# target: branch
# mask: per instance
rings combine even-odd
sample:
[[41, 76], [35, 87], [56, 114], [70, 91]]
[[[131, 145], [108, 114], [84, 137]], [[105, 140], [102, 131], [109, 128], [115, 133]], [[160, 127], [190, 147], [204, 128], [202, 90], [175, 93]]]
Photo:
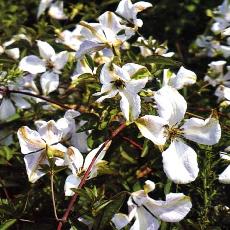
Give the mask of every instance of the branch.
[[[112, 133], [110, 138], [106, 140], [99, 150], [97, 152], [91, 162], [85, 173], [82, 178], [80, 183], [78, 187], [78, 189], [82, 188], [86, 182], [87, 179], [95, 162], [97, 158], [101, 152], [109, 142], [110, 141], [118, 135], [126, 126], [126, 125], [127, 124], [123, 123]], [[64, 214], [61, 220], [58, 225], [57, 230], [61, 230], [62, 228], [63, 223], [65, 223], [66, 222], [69, 215], [71, 211], [78, 196], [78, 193], [75, 193], [72, 197]]]

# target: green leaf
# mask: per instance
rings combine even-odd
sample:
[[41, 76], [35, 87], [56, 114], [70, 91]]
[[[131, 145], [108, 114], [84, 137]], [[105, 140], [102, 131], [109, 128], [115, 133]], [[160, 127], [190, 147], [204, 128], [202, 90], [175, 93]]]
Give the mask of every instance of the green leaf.
[[131, 76], [132, 79], [140, 79], [145, 78], [151, 76], [151, 74], [147, 68], [146, 67], [142, 67], [144, 68], [139, 69], [136, 73]]
[[168, 179], [167, 182], [164, 187], [164, 191], [165, 195], [169, 194], [171, 189], [172, 183], [172, 181]]
[[6, 230], [10, 228], [17, 220], [15, 219], [10, 219], [4, 222], [4, 223], [0, 225], [0, 230]]
[[142, 152], [141, 155], [142, 158], [146, 156], [148, 153], [149, 147], [148, 142], [149, 144], [149, 140], [145, 139]]
[[111, 220], [115, 213], [117, 213], [120, 209], [124, 202], [126, 197], [127, 192], [122, 192], [118, 194], [110, 201], [108, 201], [106, 206], [105, 207], [102, 203], [103, 207], [101, 213], [97, 216], [93, 226], [93, 230], [98, 230], [109, 229], [106, 227], [108, 227]]
[[87, 54], [85, 55], [87, 63], [92, 71], [94, 70], [94, 62], [91, 56]]
[[143, 57], [139, 60], [141, 64], [142, 63], [150, 63], [161, 64], [169, 66], [176, 66], [178, 67], [182, 65], [182, 63], [172, 59], [173, 58], [170, 58], [158, 55], [153, 55], [151, 56]]
[[7, 160], [8, 161], [12, 158], [14, 153], [13, 153], [12, 149], [6, 146], [2, 146], [4, 147], [0, 148], [0, 156], [1, 156]]

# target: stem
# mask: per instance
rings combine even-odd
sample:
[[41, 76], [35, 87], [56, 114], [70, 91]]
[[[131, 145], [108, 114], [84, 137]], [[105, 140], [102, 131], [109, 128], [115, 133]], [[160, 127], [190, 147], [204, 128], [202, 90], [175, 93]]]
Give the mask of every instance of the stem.
[[59, 102], [58, 102], [46, 97], [34, 94], [29, 92], [16, 90], [5, 89], [1, 89], [0, 87], [0, 92], [4, 93], [5, 92], [9, 93], [13, 93], [25, 95], [41, 99], [41, 100], [46, 101], [52, 104], [58, 105], [60, 107], [68, 110], [69, 109], [74, 109], [69, 106], [67, 106]]
[[202, 119], [204, 120], [205, 119], [201, 116], [188, 112], [186, 112], [186, 114], [197, 118]]
[[137, 149], [141, 150], [142, 152], [143, 149], [144, 148], [135, 141], [127, 137], [123, 136], [122, 138], [127, 141], [131, 144]]
[[[108, 138], [97, 152], [91, 162], [85, 173], [82, 178], [80, 183], [78, 187], [78, 189], [83, 187], [86, 182], [87, 179], [95, 162], [97, 158], [101, 152], [109, 142], [119, 134], [126, 126], [125, 122], [124, 124], [123, 122], [112, 134], [109, 139]], [[64, 214], [61, 220], [58, 225], [57, 230], [61, 230], [62, 228], [63, 223], [65, 223], [66, 222], [69, 215], [71, 211], [78, 196], [78, 193], [75, 193], [72, 197]]]
[[5, 184], [1, 177], [0, 178], [0, 184], [1, 184], [6, 197], [8, 201], [12, 202], [12, 200], [9, 195], [7, 189], [5, 188]]
[[54, 214], [57, 221], [61, 221], [60, 220], [57, 215], [55, 199], [54, 188], [54, 174], [53, 170], [50, 172], [51, 174], [50, 178], [51, 186], [52, 199]]

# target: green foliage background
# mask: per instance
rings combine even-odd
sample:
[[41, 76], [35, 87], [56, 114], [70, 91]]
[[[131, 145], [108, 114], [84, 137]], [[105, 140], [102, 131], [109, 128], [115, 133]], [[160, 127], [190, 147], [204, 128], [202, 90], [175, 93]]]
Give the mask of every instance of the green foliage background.
[[[118, 210], [121, 206], [121, 211], [126, 212], [126, 204], [121, 202], [128, 198], [122, 191], [133, 191], [141, 189], [145, 179], [151, 179], [157, 183], [157, 190], [151, 194], [153, 198], [164, 198], [164, 193], [171, 192], [183, 192], [192, 198], [193, 208], [186, 220], [176, 224], [162, 224], [161, 229], [229, 229], [230, 223], [230, 215], [225, 206], [230, 206], [230, 187], [219, 183], [217, 179], [218, 174], [227, 166], [219, 158], [219, 152], [230, 145], [229, 130], [229, 111], [225, 110], [226, 116], [220, 117], [223, 130], [221, 142], [217, 145], [212, 147], [198, 146], [193, 143], [189, 144], [197, 150], [199, 165], [201, 170], [196, 181], [187, 185], [175, 185], [168, 181], [162, 169], [162, 165], [160, 151], [149, 142], [139, 137], [137, 128], [133, 125], [125, 129], [124, 133], [115, 140], [106, 157], [110, 167], [102, 169], [102, 175], [88, 182], [87, 188], [79, 191], [80, 199], [74, 209], [69, 222], [64, 228], [68, 229], [74, 225], [74, 229], [88, 229], [76, 219], [83, 214], [87, 218], [94, 221], [94, 229], [111, 229], [109, 212]], [[197, 59], [189, 50], [191, 44], [199, 34], [203, 33], [208, 25], [210, 19], [207, 15], [207, 11], [219, 5], [223, 1], [197, 0], [156, 0], [150, 1], [155, 6], [141, 15], [144, 25], [139, 32], [146, 37], [151, 36], [162, 42], [168, 41], [169, 50], [176, 52], [176, 58], [198, 75], [198, 84], [190, 89], [182, 91], [188, 102], [190, 111], [207, 118], [212, 108], [217, 107], [212, 87], [200, 92], [203, 77], [206, 71], [210, 58]], [[57, 223], [54, 218], [48, 177], [42, 177], [35, 185], [28, 182], [23, 159], [16, 136], [15, 141], [10, 147], [0, 146], [0, 177], [1, 181], [0, 196], [0, 229], [55, 229]], [[38, 39], [49, 41], [57, 50], [63, 48], [54, 43], [55, 35], [61, 28], [72, 29], [81, 20], [93, 21], [102, 13], [107, 10], [114, 10], [119, 0], [97, 1], [75, 0], [65, 1], [65, 7], [71, 21], [56, 21], [45, 15], [37, 22], [36, 15], [39, 0], [0, 0], [0, 43], [9, 40], [14, 34], [25, 33], [30, 35], [32, 39], [32, 45]], [[94, 115], [82, 116], [88, 121], [86, 129], [96, 128], [90, 136], [88, 142], [91, 147], [96, 146], [109, 136], [110, 129], [117, 127], [117, 123], [111, 118], [117, 114], [116, 104], [106, 103], [103, 108], [97, 108]], [[63, 115], [63, 111], [51, 112], [42, 112], [40, 107], [35, 104], [30, 112], [19, 112], [21, 117], [16, 116], [10, 121], [0, 124], [0, 129], [8, 129], [15, 133], [20, 126], [25, 125], [33, 127], [33, 122], [38, 119], [57, 119]], [[74, 102], [86, 107], [91, 100], [90, 93], [99, 87], [97, 81], [87, 85], [83, 82], [79, 84], [73, 96], [65, 102]], [[63, 188], [66, 173], [62, 171], [55, 178], [55, 184], [58, 213], [62, 215], [68, 203], [68, 198], [64, 197]], [[0, 58], [0, 68], [14, 71], [18, 64], [3, 55]], [[15, 44], [20, 47], [23, 56], [37, 52], [35, 46], [31, 46], [25, 42]], [[68, 84], [68, 73], [74, 68], [70, 62], [63, 73], [64, 87]], [[143, 150], [138, 149], [125, 141], [123, 137], [128, 137], [143, 146]], [[10, 200], [5, 198], [4, 187], [8, 191]], [[148, 106], [143, 104], [143, 110], [150, 114]], [[129, 60], [133, 58], [136, 51], [131, 55], [123, 58]], [[102, 206], [110, 199], [115, 200], [108, 205]], [[53, 97], [60, 100], [54, 92]]]

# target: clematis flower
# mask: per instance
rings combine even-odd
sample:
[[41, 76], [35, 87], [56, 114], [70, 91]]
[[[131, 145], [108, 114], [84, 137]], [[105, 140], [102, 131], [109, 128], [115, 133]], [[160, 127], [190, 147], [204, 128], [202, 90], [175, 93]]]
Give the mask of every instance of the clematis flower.
[[105, 56], [109, 56], [113, 55], [112, 49], [117, 50], [121, 47], [124, 42], [134, 35], [133, 30], [121, 24], [121, 19], [112, 12], [108, 11], [101, 15], [98, 19], [99, 23], [88, 23], [84, 21], [81, 21], [80, 24], [83, 28], [80, 32], [85, 39], [80, 46], [80, 49], [76, 52], [76, 57], [79, 58], [83, 57], [85, 54], [89, 54], [98, 51], [103, 50]]
[[187, 104], [184, 98], [179, 94], [177, 90], [169, 86], [164, 86], [154, 94], [154, 98], [156, 102], [159, 116], [146, 115], [136, 120], [136, 123], [140, 131], [144, 137], [150, 140], [157, 145], [164, 145], [168, 139], [171, 143], [169, 146], [162, 154], [164, 171], [169, 179], [178, 184], [183, 184], [191, 182], [196, 179], [199, 170], [197, 162], [197, 156], [195, 151], [185, 143], [183, 139], [186, 139], [200, 144], [209, 145], [213, 145], [217, 143], [221, 136], [221, 128], [217, 119], [212, 116], [205, 120], [197, 118], [186, 119], [183, 125], [182, 121], [187, 110]]
[[47, 8], [49, 8], [48, 14], [53, 18], [59, 20], [63, 20], [67, 19], [67, 17], [64, 12], [63, 5], [63, 1], [57, 1], [53, 3], [53, 0], [41, 0], [39, 6], [38, 10], [37, 17], [38, 18], [44, 13]]
[[148, 80], [148, 78], [144, 78], [136, 80], [132, 78], [137, 72], [145, 67], [137, 64], [131, 63], [127, 63], [122, 68], [112, 63], [106, 63], [103, 67], [100, 74], [100, 80], [102, 84], [101, 92], [95, 93], [94, 96], [102, 96], [97, 99], [97, 102], [101, 102], [106, 99], [115, 97], [118, 93], [121, 97], [120, 104], [121, 111], [122, 109], [123, 114], [127, 121], [132, 121], [136, 119], [139, 115], [141, 111], [141, 102], [140, 97], [137, 93], [144, 87]]
[[215, 33], [217, 34], [222, 32], [225, 29], [230, 26], [230, 5], [228, 0], [224, 0], [223, 2], [214, 13], [219, 16], [214, 17], [215, 22], [212, 26], [211, 30]]
[[152, 7], [152, 5], [151, 3], [142, 1], [132, 4], [131, 0], [121, 0], [116, 10], [116, 13], [124, 18], [129, 22], [130, 22], [134, 25], [137, 30], [138, 27], [142, 27], [143, 23], [144, 22], [140, 19], [137, 19], [137, 14], [142, 11], [150, 7]]
[[[222, 183], [226, 184], [230, 184], [230, 164], [219, 176], [219, 181]], [[224, 153], [220, 154], [220, 157], [225, 160], [228, 161], [230, 161], [230, 156], [228, 155], [226, 154], [228, 153]], [[230, 148], [229, 147], [224, 150], [227, 152], [229, 152], [230, 150]]]
[[[71, 169], [72, 173], [66, 179], [64, 188], [66, 197], [67, 196], [71, 196], [75, 194], [74, 193], [72, 189], [77, 189], [79, 185], [84, 174], [88, 168], [91, 162], [97, 153], [104, 143], [98, 147], [90, 152], [86, 157], [85, 160], [79, 150], [73, 147], [69, 147], [67, 151], [67, 157], [70, 170]], [[98, 166], [101, 161], [103, 158], [111, 143], [112, 142], [108, 142], [101, 152], [97, 158], [90, 172], [90, 174], [88, 178], [89, 179], [96, 177], [97, 175]]]
[[183, 88], [185, 86], [194, 84], [196, 81], [197, 77], [195, 73], [187, 69], [182, 66], [181, 66], [177, 74], [172, 73], [169, 69], [164, 69], [163, 76], [163, 86], [166, 85], [172, 86], [174, 88], [178, 89], [178, 90]]
[[[191, 202], [189, 197], [184, 195], [183, 193], [171, 193], [166, 195], [166, 201], [159, 200], [155, 200], [149, 197], [148, 193], [154, 190], [155, 187], [154, 182], [148, 180], [145, 183], [145, 189], [131, 193], [131, 195], [127, 203], [128, 204], [129, 216], [121, 213], [115, 214], [112, 220], [117, 230], [119, 230], [123, 228], [135, 218], [135, 222], [130, 229], [133, 230], [140, 230], [144, 229], [149, 230], [157, 230], [160, 226], [160, 220], [167, 222], [178, 222], [182, 220], [187, 215], [190, 210], [192, 206]], [[146, 187], [148, 188], [146, 191]]]
[[53, 48], [46, 42], [45, 42], [38, 40], [37, 43], [39, 50], [40, 55], [42, 59], [34, 55], [30, 55], [25, 57], [21, 60], [19, 64], [19, 68], [24, 71], [26, 71], [32, 74], [34, 74], [43, 73], [40, 78], [40, 82], [42, 89], [44, 95], [47, 95], [57, 89], [57, 88], [59, 84], [59, 74], [61, 73], [61, 69], [63, 69], [68, 59], [68, 53], [65, 51], [59, 52], [61, 53], [56, 54]]
[[[31, 107], [30, 103], [25, 99], [28, 98], [24, 95], [22, 95], [15, 93], [9, 93], [9, 90], [16, 90], [21, 89], [20, 84], [19, 86], [18, 82], [11, 82], [6, 85], [8, 85], [7, 87], [3, 86], [0, 85], [0, 121], [4, 121], [16, 113], [16, 107], [20, 109], [27, 109]], [[6, 72], [2, 72], [0, 78], [4, 79], [7, 74]]]
[[39, 178], [46, 174], [41, 170], [40, 164], [45, 164], [49, 165], [49, 159], [54, 159], [56, 165], [59, 166], [65, 165], [65, 159], [64, 161], [66, 151], [66, 147], [59, 143], [61, 141], [63, 133], [57, 126], [57, 124], [52, 120], [51, 120], [38, 128], [38, 131], [33, 130], [26, 126], [20, 128], [17, 133], [21, 149], [21, 153], [25, 155], [24, 159], [26, 167], [28, 178], [31, 183], [35, 183]]

